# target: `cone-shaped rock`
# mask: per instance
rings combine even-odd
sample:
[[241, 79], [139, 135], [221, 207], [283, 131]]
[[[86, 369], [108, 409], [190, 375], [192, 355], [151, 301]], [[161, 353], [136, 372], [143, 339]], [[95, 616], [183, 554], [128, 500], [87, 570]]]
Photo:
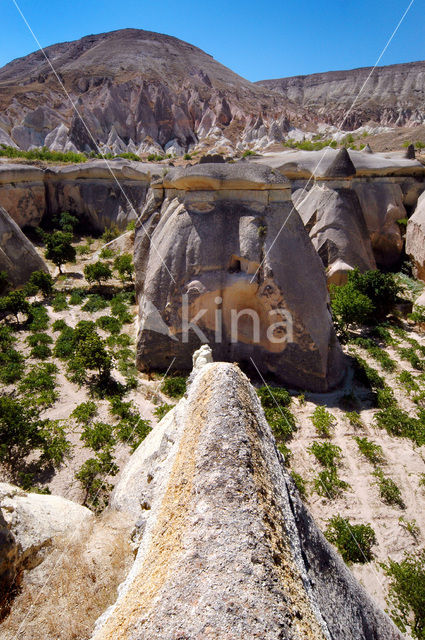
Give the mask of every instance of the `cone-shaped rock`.
[[47, 273], [48, 269], [42, 258], [38, 255], [33, 245], [23, 233], [16, 223], [2, 207], [0, 207], [0, 271], [6, 271], [10, 284], [15, 287], [25, 284], [28, 280], [32, 272], [39, 270], [43, 271]]
[[356, 174], [356, 170], [354, 165], [346, 148], [344, 146], [337, 154], [335, 158], [325, 172], [323, 177], [329, 177], [342, 178], [354, 176]]
[[363, 148], [363, 152], [369, 154], [373, 154], [373, 151], [369, 144], [369, 143]]
[[402, 636], [389, 619], [374, 603], [321, 533], [296, 491], [284, 464], [253, 387], [237, 367], [229, 363], [200, 364], [195, 356], [195, 370], [186, 396], [151, 432], [130, 460], [112, 497], [111, 507], [131, 516], [136, 523], [134, 540], [138, 548], [137, 557], [126, 581], [121, 585], [117, 601], [98, 622], [94, 640], [280, 640], [401, 640]]
[[406, 160], [407, 159], [416, 159], [415, 148], [413, 144], [411, 144], [407, 147], [405, 155]]

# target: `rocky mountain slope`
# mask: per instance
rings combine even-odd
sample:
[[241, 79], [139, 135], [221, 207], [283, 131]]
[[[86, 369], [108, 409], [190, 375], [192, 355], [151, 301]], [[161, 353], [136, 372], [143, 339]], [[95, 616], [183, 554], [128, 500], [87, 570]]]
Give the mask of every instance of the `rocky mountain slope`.
[[386, 126], [421, 125], [425, 120], [425, 60], [404, 64], [399, 64], [376, 68], [369, 79], [372, 68], [362, 68], [344, 71], [334, 71], [309, 75], [270, 80], [259, 81], [257, 85], [279, 93], [285, 98], [308, 110], [313, 115], [322, 121], [338, 126], [362, 89], [362, 91], [342, 129], [355, 129], [371, 120]]
[[[253, 83], [239, 76], [199, 48], [170, 36], [134, 29], [123, 29], [50, 46], [45, 51], [66, 91], [62, 87], [42, 53], [36, 52], [11, 62], [0, 70], [0, 143], [25, 149], [44, 146], [61, 151], [97, 151], [97, 145], [103, 152], [162, 153], [181, 154], [190, 149], [219, 149], [228, 154], [253, 146], [260, 149], [293, 136], [299, 139], [326, 124], [339, 125], [366, 80], [370, 68], [333, 72]], [[342, 128], [348, 131], [370, 122], [393, 127], [420, 125], [425, 120], [424, 97], [425, 62], [415, 62], [376, 69]], [[77, 107], [90, 133], [72, 108], [71, 100]]]
[[[262, 111], [277, 118], [285, 114], [285, 101], [279, 96], [240, 77], [194, 46], [172, 37], [134, 29], [118, 31], [85, 37], [80, 40], [47, 47], [46, 53], [72, 99], [76, 103], [95, 140], [122, 150], [129, 145], [133, 149], [172, 145], [185, 147], [223, 128], [241, 133], [247, 124]], [[3, 142], [9, 137], [20, 147], [55, 143], [66, 148], [93, 149], [95, 145], [77, 117], [46, 60], [39, 51], [7, 64], [0, 72], [0, 126], [3, 130]]]

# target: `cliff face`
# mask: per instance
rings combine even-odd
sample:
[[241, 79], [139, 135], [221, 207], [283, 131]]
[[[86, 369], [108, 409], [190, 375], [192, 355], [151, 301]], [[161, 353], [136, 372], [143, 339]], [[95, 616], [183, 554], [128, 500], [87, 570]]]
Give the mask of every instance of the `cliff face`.
[[372, 120], [382, 125], [393, 126], [416, 125], [425, 122], [425, 61], [408, 63], [376, 68], [368, 81], [371, 68], [362, 68], [344, 71], [335, 71], [278, 79], [259, 81], [257, 85], [278, 93], [306, 110], [321, 121], [338, 126], [355, 100], [355, 105], [344, 124], [343, 129], [354, 129]]
[[402, 638], [384, 613], [378, 609], [326, 541], [297, 497], [253, 388], [234, 364], [208, 363], [193, 374], [188, 394], [145, 440], [130, 460], [112, 499], [112, 507], [130, 515], [136, 523], [138, 551], [135, 563], [126, 581], [120, 588], [117, 602], [98, 622], [94, 640], [172, 638], [237, 640], [241, 638], [339, 640], [394, 640]]

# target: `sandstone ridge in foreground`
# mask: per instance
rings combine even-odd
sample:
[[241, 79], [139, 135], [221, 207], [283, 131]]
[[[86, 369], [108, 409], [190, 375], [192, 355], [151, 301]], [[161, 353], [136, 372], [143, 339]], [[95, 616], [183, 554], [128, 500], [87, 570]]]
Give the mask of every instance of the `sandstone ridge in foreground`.
[[120, 587], [118, 600], [98, 622], [93, 640], [173, 638], [236, 640], [241, 638], [271, 640], [281, 639], [390, 640], [402, 637], [384, 613], [379, 610], [327, 542], [298, 498], [286, 471], [254, 389], [236, 366], [228, 363], [208, 363], [194, 373], [187, 394], [150, 434], [134, 454], [115, 491], [111, 506], [133, 516], [139, 536], [139, 548], [135, 563], [125, 583]]

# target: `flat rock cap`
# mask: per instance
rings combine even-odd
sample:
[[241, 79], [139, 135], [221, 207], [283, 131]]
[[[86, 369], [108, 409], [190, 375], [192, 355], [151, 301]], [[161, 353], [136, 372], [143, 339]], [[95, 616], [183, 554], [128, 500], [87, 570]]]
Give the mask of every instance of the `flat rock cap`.
[[232, 189], [243, 190], [283, 190], [291, 188], [290, 181], [277, 170], [267, 166], [254, 163], [240, 163], [228, 164], [211, 163], [170, 170], [161, 181], [156, 182], [157, 186], [161, 185], [166, 188], [188, 190], [228, 190]]

